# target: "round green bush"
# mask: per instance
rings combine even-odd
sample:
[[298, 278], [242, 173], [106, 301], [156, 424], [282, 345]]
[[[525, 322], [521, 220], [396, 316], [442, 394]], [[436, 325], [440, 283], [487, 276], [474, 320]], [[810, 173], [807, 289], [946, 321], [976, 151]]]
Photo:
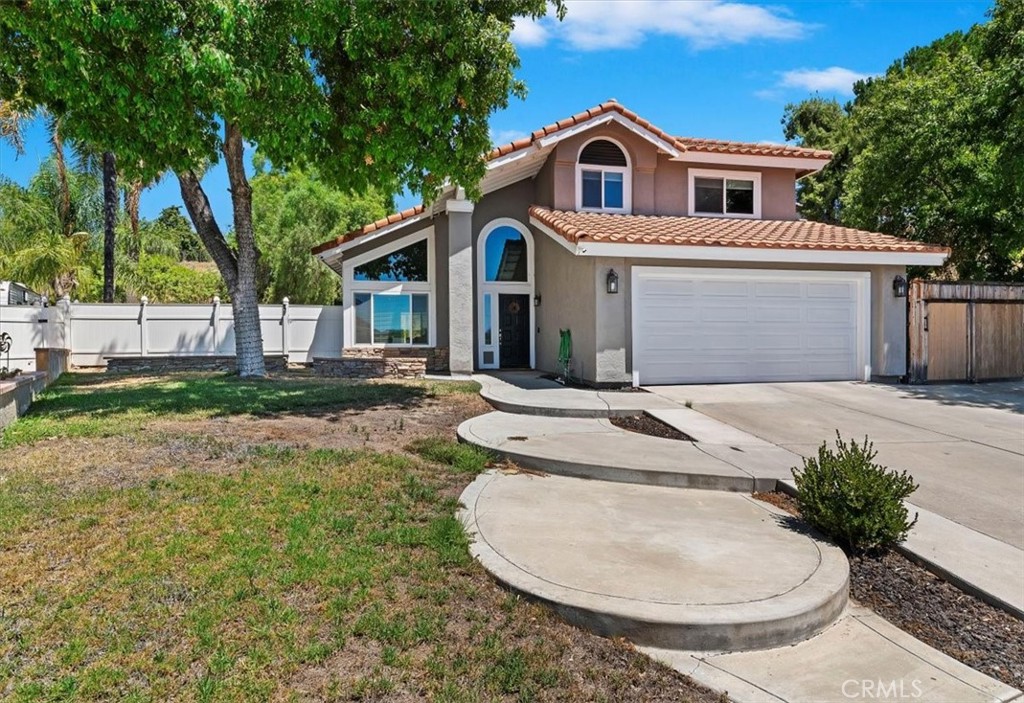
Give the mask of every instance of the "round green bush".
[[799, 507], [805, 520], [832, 539], [849, 553], [886, 549], [903, 541], [917, 520], [917, 514], [911, 521], [904, 500], [918, 488], [907, 471], [897, 472], [875, 463], [876, 452], [866, 436], [862, 444], [844, 441], [837, 430], [835, 451], [823, 442], [816, 457], [804, 458], [803, 469], [793, 468]]

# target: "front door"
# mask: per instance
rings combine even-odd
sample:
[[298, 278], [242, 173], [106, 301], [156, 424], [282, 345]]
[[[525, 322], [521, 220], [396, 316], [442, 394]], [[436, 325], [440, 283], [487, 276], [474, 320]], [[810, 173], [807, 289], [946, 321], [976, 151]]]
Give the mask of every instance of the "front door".
[[499, 294], [499, 359], [501, 368], [521, 368], [530, 366], [530, 296], [526, 294]]

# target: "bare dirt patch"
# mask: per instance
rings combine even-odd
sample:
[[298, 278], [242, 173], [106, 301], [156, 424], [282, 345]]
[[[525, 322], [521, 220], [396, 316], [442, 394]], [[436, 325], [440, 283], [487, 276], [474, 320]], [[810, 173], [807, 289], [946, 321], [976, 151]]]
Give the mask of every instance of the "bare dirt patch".
[[692, 437], [673, 427], [645, 413], [632, 416], [612, 417], [609, 421], [616, 427], [635, 433], [681, 441], [694, 441]]

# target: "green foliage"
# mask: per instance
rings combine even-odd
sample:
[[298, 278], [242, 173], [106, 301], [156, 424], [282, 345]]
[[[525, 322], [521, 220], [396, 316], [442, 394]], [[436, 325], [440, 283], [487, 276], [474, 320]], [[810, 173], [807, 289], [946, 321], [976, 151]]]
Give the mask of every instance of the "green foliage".
[[897, 472], [875, 463], [876, 451], [866, 437], [863, 443], [845, 442], [837, 431], [835, 451], [823, 442], [816, 457], [804, 458], [803, 469], [793, 468], [793, 474], [797, 489], [797, 497], [802, 517], [850, 552], [888, 548], [904, 540], [918, 518], [910, 519], [903, 501], [918, 488], [906, 471]]
[[954, 32], [925, 47], [914, 48], [882, 76], [856, 84], [854, 101], [844, 107], [817, 97], [787, 107], [783, 120], [787, 139], [795, 138], [803, 146], [832, 149], [837, 155], [832, 165], [802, 183], [798, 194], [805, 217], [947, 245], [953, 250], [944, 275], [967, 279], [1024, 280], [1024, 70], [1024, 13], [1019, 2], [997, 2], [990, 21], [965, 33]]
[[13, 107], [45, 105], [59, 111], [68, 137], [115, 153], [145, 180], [166, 169], [189, 170], [220, 159], [221, 123], [233, 123], [277, 168], [312, 163], [344, 190], [394, 192], [402, 185], [427, 195], [446, 182], [463, 183], [474, 195], [485, 166], [480, 157], [489, 147], [489, 114], [507, 105], [509, 94], [524, 95], [525, 86], [513, 76], [519, 61], [509, 37], [516, 17], [546, 14], [546, 0], [506, 0], [481, 4], [450, 0], [427, 3], [382, 3], [377, 1], [252, 3], [245, 0], [155, 0], [145, 3], [123, 0], [99, 4], [42, 0], [23, 4], [0, 4], [0, 97], [13, 101]]
[[99, 251], [95, 216], [102, 213], [94, 207], [103, 203], [97, 180], [84, 175], [71, 173], [69, 179], [71, 202], [71, 235], [65, 235], [58, 201], [59, 197], [52, 159], [44, 163], [27, 188], [11, 182], [0, 182], [0, 278], [17, 280], [55, 299], [66, 293], [76, 294], [79, 286], [88, 286], [95, 275], [93, 264]]
[[157, 255], [147, 255], [142, 257], [134, 271], [132, 287], [135, 294], [140, 297], [145, 295], [151, 303], [206, 303], [211, 301], [214, 296], [226, 297], [223, 281], [212, 267], [205, 270], [196, 269], [169, 257]]
[[140, 227], [141, 251], [145, 253], [163, 255], [179, 261], [209, 261], [209, 256], [187, 218], [183, 216], [178, 206], [171, 206], [163, 209], [155, 220], [143, 222]]
[[272, 171], [259, 173], [252, 179], [254, 228], [262, 264], [267, 268], [267, 283], [261, 295], [263, 302], [279, 302], [285, 297], [295, 304], [334, 304], [340, 300], [340, 277], [318, 261], [310, 252], [311, 247], [386, 215], [391, 205], [390, 200], [373, 192], [363, 195], [346, 193], [331, 187], [311, 173], [294, 169], [287, 172]]

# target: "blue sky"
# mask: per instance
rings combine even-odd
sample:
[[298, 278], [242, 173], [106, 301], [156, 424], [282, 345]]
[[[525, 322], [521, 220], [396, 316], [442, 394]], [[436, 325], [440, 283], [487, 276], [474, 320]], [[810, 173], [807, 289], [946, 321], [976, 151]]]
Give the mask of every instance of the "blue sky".
[[[880, 73], [912, 47], [925, 44], [949, 32], [984, 21], [989, 1], [954, 0], [945, 2], [792, 2], [761, 4], [717, 1], [689, 2], [646, 0], [569, 0], [566, 21], [520, 22], [512, 36], [523, 62], [519, 72], [530, 92], [525, 101], [514, 100], [491, 120], [492, 137], [496, 143], [509, 141], [613, 97], [668, 132], [680, 135], [750, 141], [783, 141], [780, 120], [785, 104], [817, 93], [845, 100], [856, 77]], [[26, 153], [18, 159], [8, 146], [0, 144], [0, 174], [25, 184], [49, 152], [43, 125], [34, 123], [27, 133]], [[231, 214], [226, 173], [221, 165], [209, 171], [203, 182], [223, 229], [230, 228]], [[182, 204], [176, 180], [172, 177], [142, 195], [142, 216], [153, 218], [166, 206]], [[397, 205], [405, 208], [419, 200], [403, 195]]]

